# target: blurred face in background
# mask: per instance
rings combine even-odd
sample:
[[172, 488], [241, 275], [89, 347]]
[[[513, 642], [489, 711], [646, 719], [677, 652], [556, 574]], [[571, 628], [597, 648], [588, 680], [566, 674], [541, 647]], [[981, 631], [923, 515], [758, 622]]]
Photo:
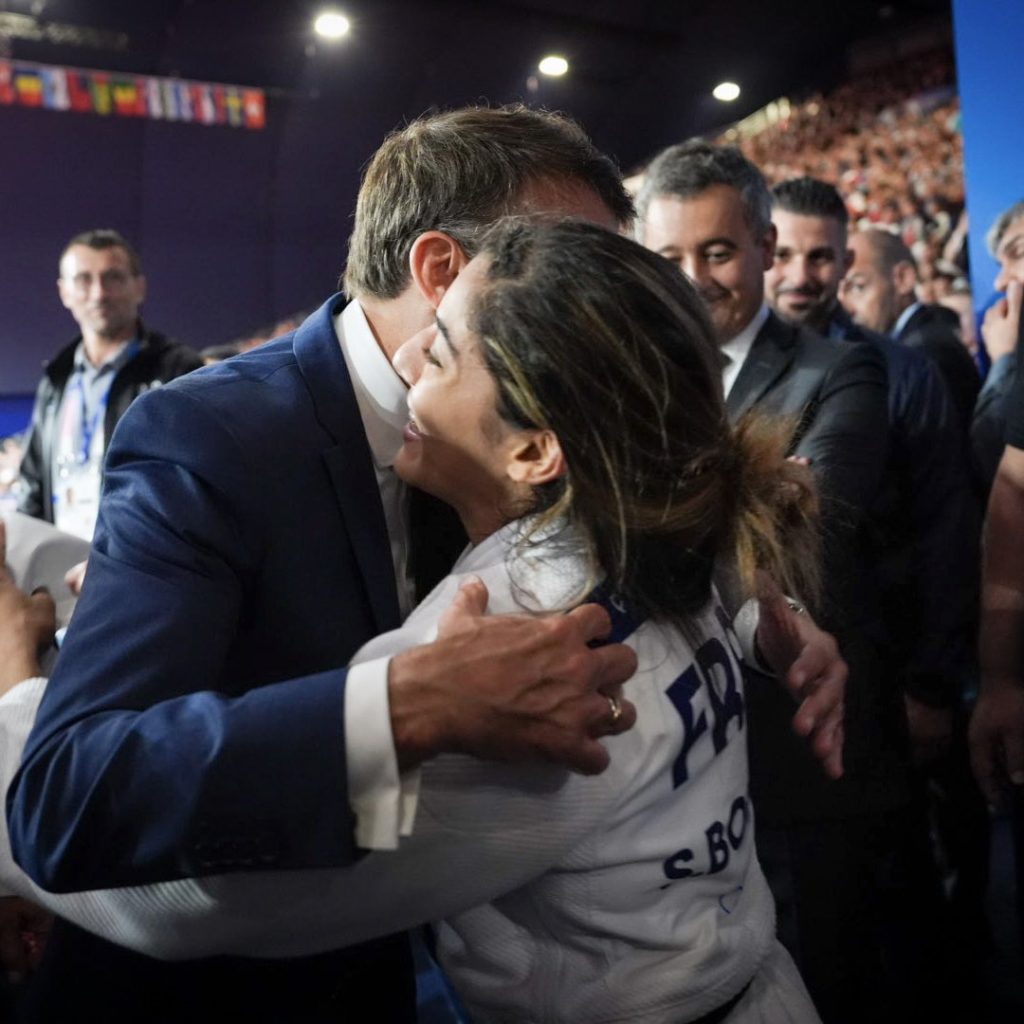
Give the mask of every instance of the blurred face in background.
[[889, 333], [899, 316], [899, 298], [893, 276], [884, 272], [877, 259], [873, 246], [863, 234], [854, 234], [850, 239], [850, 247], [853, 254], [853, 262], [842, 287], [841, 298], [842, 304], [857, 324], [874, 331], [885, 334]]
[[802, 324], [816, 331], [824, 332], [835, 307], [841, 282], [849, 267], [852, 258], [846, 247], [846, 227], [831, 217], [808, 216], [777, 209], [773, 213], [773, 219], [778, 235], [773, 263], [764, 276], [768, 302], [778, 314], [791, 322]]
[[694, 284], [706, 302], [719, 344], [729, 342], [750, 323], [764, 301], [764, 273], [771, 265], [775, 241], [774, 227], [762, 238], [757, 238], [748, 223], [739, 190], [720, 183], [695, 196], [685, 199], [670, 195], [658, 196], [650, 201], [641, 228], [644, 245], [675, 263]]
[[84, 245], [72, 245], [61, 259], [58, 289], [62, 303], [72, 315], [84, 335], [111, 341], [128, 340], [134, 335], [140, 306], [145, 296], [145, 278], [133, 271], [128, 253], [119, 246], [97, 249]]

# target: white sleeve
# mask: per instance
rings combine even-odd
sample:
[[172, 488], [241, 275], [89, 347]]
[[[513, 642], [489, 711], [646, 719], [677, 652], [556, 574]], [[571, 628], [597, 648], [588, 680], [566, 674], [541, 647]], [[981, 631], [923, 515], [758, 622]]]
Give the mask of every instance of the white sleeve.
[[391, 727], [388, 694], [388, 669], [390, 658], [381, 658], [350, 667], [347, 675], [344, 701], [345, 743], [349, 803], [356, 817], [356, 844], [366, 850], [395, 850], [401, 837], [410, 835], [415, 816], [420, 772], [415, 770], [400, 776]]
[[[23, 749], [32, 726], [46, 685], [45, 678], [32, 678], [19, 683], [0, 698], [0, 784], [5, 795], [19, 766]], [[6, 814], [0, 807], [0, 895], [19, 895], [31, 897], [34, 885], [13, 860], [7, 828]]]
[[242, 873], [83, 893], [54, 895], [35, 890], [31, 898], [88, 930], [143, 953], [166, 960], [229, 954], [263, 957], [300, 956], [342, 947], [460, 912], [508, 893], [544, 872], [589, 834], [603, 819], [615, 795], [603, 776], [583, 777], [552, 766], [500, 765], [452, 754], [424, 766], [416, 830], [395, 852], [371, 853], [350, 868]]

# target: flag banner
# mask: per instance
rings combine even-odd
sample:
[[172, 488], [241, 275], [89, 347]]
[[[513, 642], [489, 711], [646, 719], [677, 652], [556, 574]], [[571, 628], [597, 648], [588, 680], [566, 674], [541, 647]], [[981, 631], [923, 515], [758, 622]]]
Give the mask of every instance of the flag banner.
[[205, 83], [169, 78], [54, 66], [9, 59], [0, 59], [0, 105], [34, 107], [50, 110], [91, 113], [103, 116], [144, 118], [259, 130], [266, 126], [266, 101], [263, 89], [215, 83]]

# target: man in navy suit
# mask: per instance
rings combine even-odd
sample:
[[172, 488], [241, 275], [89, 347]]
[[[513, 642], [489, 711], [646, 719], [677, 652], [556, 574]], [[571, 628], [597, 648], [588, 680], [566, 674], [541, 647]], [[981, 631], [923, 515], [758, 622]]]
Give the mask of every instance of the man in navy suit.
[[[551, 114], [514, 108], [464, 110], [423, 119], [387, 139], [367, 170], [359, 199], [345, 282], [353, 302], [335, 295], [295, 331], [255, 351], [145, 396], [130, 409], [109, 445], [104, 494], [86, 585], [8, 800], [13, 848], [25, 869], [48, 890], [67, 891], [245, 869], [325, 867], [348, 863], [364, 848], [388, 848], [407, 829], [417, 764], [442, 749], [505, 758], [545, 756], [584, 771], [600, 771], [608, 757], [595, 738], [630, 726], [635, 712], [625, 700], [620, 718], [599, 687], [614, 695], [635, 664], [624, 647], [586, 648], [605, 627], [605, 614], [590, 606], [553, 620], [473, 617], [480, 593], [464, 595], [460, 628], [434, 645], [346, 672], [350, 655], [371, 637], [398, 625], [420, 586], [447, 569], [445, 520], [434, 512], [426, 536], [407, 521], [418, 513], [390, 468], [406, 420], [403, 386], [389, 362], [402, 340], [432, 322], [434, 309], [490, 222], [503, 213], [545, 211], [587, 217], [614, 228], [632, 214], [616, 169], [571, 121]], [[105, 1020], [413, 1020], [406, 942], [398, 937], [336, 954], [271, 964], [228, 958], [166, 966], [112, 947], [71, 927], [58, 925], [46, 952], [30, 1020], [65, 1020], [102, 1011]]]

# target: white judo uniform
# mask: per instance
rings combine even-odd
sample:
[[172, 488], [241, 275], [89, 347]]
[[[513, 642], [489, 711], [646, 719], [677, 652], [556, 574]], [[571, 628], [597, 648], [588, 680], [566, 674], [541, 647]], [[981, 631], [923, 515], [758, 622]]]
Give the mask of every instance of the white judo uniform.
[[[610, 599], [615, 637], [636, 649], [640, 668], [626, 691], [639, 712], [635, 729], [606, 740], [612, 765], [599, 776], [583, 777], [554, 766], [501, 765], [458, 755], [443, 755], [422, 767], [414, 829], [396, 851], [370, 854], [353, 867], [315, 871], [244, 873], [99, 892], [53, 895], [42, 892], [12, 866], [7, 848], [0, 863], [0, 882], [94, 932], [154, 956], [177, 958], [213, 955], [294, 956], [330, 949], [426, 921], [437, 921], [439, 958], [476, 1021], [660, 1024], [695, 1020], [746, 990], [728, 1021], [773, 1023], [818, 1021], [794, 967], [775, 940], [772, 898], [755, 857], [752, 810], [747, 793], [746, 721], [738, 640], [714, 598], [685, 631], [633, 617]], [[493, 613], [556, 610], [577, 603], [590, 587], [580, 553], [564, 536], [516, 551], [523, 524], [513, 523], [465, 553], [453, 571], [396, 632], [375, 639], [360, 651], [355, 661], [382, 657], [434, 638], [438, 621], [465, 575], [474, 574], [487, 584]], [[0, 701], [0, 771], [9, 783], [44, 684], [24, 683]]]

